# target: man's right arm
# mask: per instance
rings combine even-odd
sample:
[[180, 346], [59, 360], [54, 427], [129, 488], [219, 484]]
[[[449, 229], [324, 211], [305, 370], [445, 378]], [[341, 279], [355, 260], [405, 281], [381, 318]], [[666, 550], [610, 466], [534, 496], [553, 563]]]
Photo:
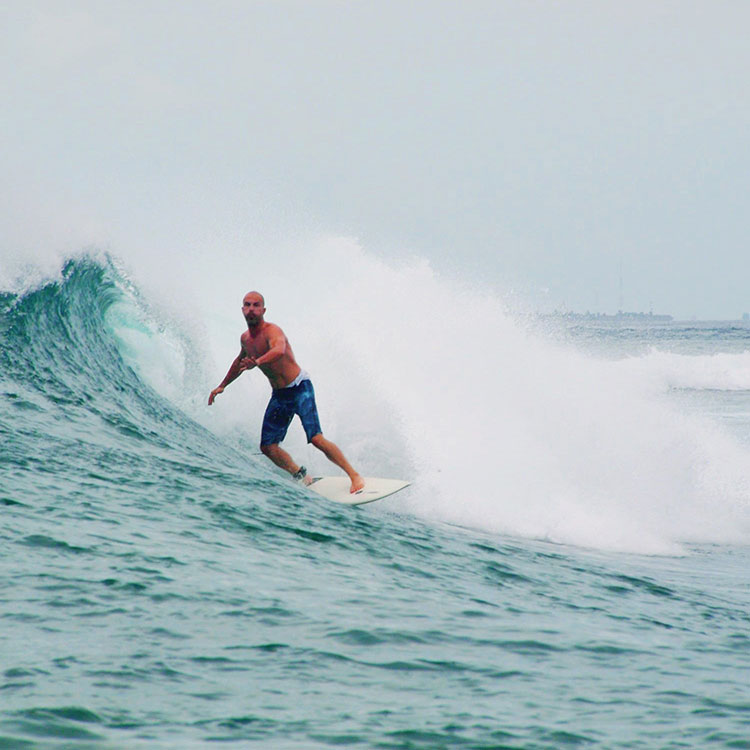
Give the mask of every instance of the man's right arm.
[[226, 386], [235, 380], [242, 372], [255, 366], [254, 362], [247, 357], [243, 348], [232, 363], [225, 377], [219, 385], [211, 391], [208, 401], [208, 406], [212, 405], [217, 395], [223, 392]]

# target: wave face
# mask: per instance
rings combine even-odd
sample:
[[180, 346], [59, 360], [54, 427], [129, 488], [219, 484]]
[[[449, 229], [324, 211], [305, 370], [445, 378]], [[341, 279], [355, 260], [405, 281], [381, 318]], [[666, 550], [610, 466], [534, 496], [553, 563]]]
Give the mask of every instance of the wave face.
[[[744, 343], [721, 344], [721, 370], [703, 333], [677, 332], [670, 348], [627, 333], [628, 346], [567, 340], [563, 345], [515, 320], [496, 297], [441, 278], [419, 260], [396, 266], [375, 260], [351, 241], [324, 241], [290, 260], [255, 258], [251, 279], [231, 279], [187, 263], [184, 279], [123, 270], [107, 256], [69, 259], [55, 277], [0, 296], [0, 490], [1, 692], [0, 747], [173, 748], [229, 742], [277, 747], [351, 746], [396, 748], [513, 747], [646, 747], [669, 744], [741, 746], [747, 734], [747, 706], [737, 699], [747, 682], [747, 434]], [[324, 429], [363, 471], [410, 478], [414, 486], [386, 501], [355, 509], [315, 500], [257, 455], [257, 433], [269, 386], [259, 377], [243, 376], [208, 410], [205, 399], [236, 353], [242, 293], [256, 286], [266, 293], [270, 319], [281, 323], [316, 384]], [[293, 428], [288, 447], [316, 471], [330, 470]]]
[[122, 282], [113, 266], [85, 259], [66, 263], [59, 279], [22, 294], [3, 294], [2, 303], [4, 344], [0, 360], [6, 410], [2, 434], [19, 468], [30, 472], [34, 483], [42, 476], [58, 477], [76, 480], [122, 482], [124, 488], [155, 486], [161, 481], [174, 484], [176, 463], [186, 457], [193, 467], [225, 460], [226, 449], [139, 378], [135, 371], [126, 364], [108, 315], [124, 297]]

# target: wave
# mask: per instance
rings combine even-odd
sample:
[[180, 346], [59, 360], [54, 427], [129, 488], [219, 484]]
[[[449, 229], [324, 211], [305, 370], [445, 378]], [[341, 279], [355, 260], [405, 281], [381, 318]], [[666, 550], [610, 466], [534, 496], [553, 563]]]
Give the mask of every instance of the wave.
[[706, 354], [682, 354], [655, 349], [640, 357], [631, 357], [621, 363], [620, 367], [629, 372], [630, 376], [651, 383], [654, 389], [659, 390], [675, 389], [701, 391], [750, 391], [750, 351]]
[[83, 258], [65, 263], [59, 279], [41, 284], [38, 288], [17, 294], [7, 293], [1, 298], [5, 344], [2, 351], [2, 373], [5, 381], [61, 405], [76, 407], [108, 403], [124, 414], [136, 410], [157, 420], [163, 416], [162, 410], [156, 406], [162, 400], [151, 398], [152, 394], [144, 394], [143, 385], [132, 370], [126, 367], [116, 340], [106, 319], [107, 313], [122, 296], [113, 267], [107, 267], [92, 259]]
[[[392, 264], [373, 257], [351, 239], [324, 239], [287, 259], [255, 254], [247, 280], [237, 279], [236, 266], [226, 260], [224, 275], [207, 271], [195, 257], [186, 267], [191, 293], [172, 294], [172, 275], [137, 283], [112, 261], [84, 258], [67, 262], [60, 279], [30, 291], [1, 298], [7, 343], [2, 355], [3, 388], [18, 400], [55, 403], [73, 424], [83, 412], [100, 417], [92, 434], [107, 433], [200, 462], [209, 442], [250, 457], [253, 476], [275, 476], [257, 454], [257, 434], [269, 387], [261, 377], [243, 376], [210, 409], [204, 404], [209, 389], [221, 379], [235, 353], [243, 323], [238, 307], [243, 293], [254, 287], [267, 294], [268, 319], [281, 324], [315, 383], [324, 430], [364, 474], [411, 478], [413, 489], [389, 501], [387, 509], [480, 530], [600, 548], [657, 553], [680, 551], [684, 542], [750, 542], [750, 456], [744, 447], [708, 419], [684, 412], [662, 396], [669, 387], [745, 387], [747, 354], [694, 358], [658, 353], [613, 362], [592, 357], [534, 334], [510, 315], [497, 295], [441, 277], [419, 258]], [[332, 470], [293, 427], [286, 447], [319, 474]], [[191, 301], [189, 316], [174, 299]]]
[[124, 310], [137, 310], [132, 286], [112, 260], [83, 256], [67, 261], [56, 279], [38, 282], [26, 291], [3, 293], [0, 297], [0, 312], [4, 342], [0, 354], [0, 381], [4, 405], [1, 427], [11, 463], [28, 470], [68, 474], [77, 470], [83, 478], [99, 471], [87, 461], [116, 466], [117, 475], [138, 474], [138, 469], [157, 457], [196, 468], [235, 463], [228, 449], [149, 384], [132, 365], [127, 347], [118, 332], [141, 325], [137, 314], [125, 315]]

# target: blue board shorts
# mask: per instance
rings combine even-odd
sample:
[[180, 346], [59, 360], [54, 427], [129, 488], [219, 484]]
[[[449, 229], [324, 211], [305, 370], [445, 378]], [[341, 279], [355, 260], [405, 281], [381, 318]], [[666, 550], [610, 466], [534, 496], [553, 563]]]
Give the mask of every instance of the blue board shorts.
[[289, 426], [295, 414], [299, 416], [306, 434], [309, 444], [314, 436], [322, 432], [319, 420], [312, 382], [308, 379], [304, 379], [298, 385], [279, 389], [274, 389], [264, 415], [260, 445], [263, 446], [280, 443], [284, 440]]

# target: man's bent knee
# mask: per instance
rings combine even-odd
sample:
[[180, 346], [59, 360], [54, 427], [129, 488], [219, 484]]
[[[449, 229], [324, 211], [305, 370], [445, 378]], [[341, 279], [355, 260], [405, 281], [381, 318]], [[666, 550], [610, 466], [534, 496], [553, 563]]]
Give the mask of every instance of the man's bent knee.
[[310, 443], [317, 448], [322, 450], [324, 446], [327, 446], [328, 442], [324, 437], [322, 433], [318, 433], [310, 439]]

